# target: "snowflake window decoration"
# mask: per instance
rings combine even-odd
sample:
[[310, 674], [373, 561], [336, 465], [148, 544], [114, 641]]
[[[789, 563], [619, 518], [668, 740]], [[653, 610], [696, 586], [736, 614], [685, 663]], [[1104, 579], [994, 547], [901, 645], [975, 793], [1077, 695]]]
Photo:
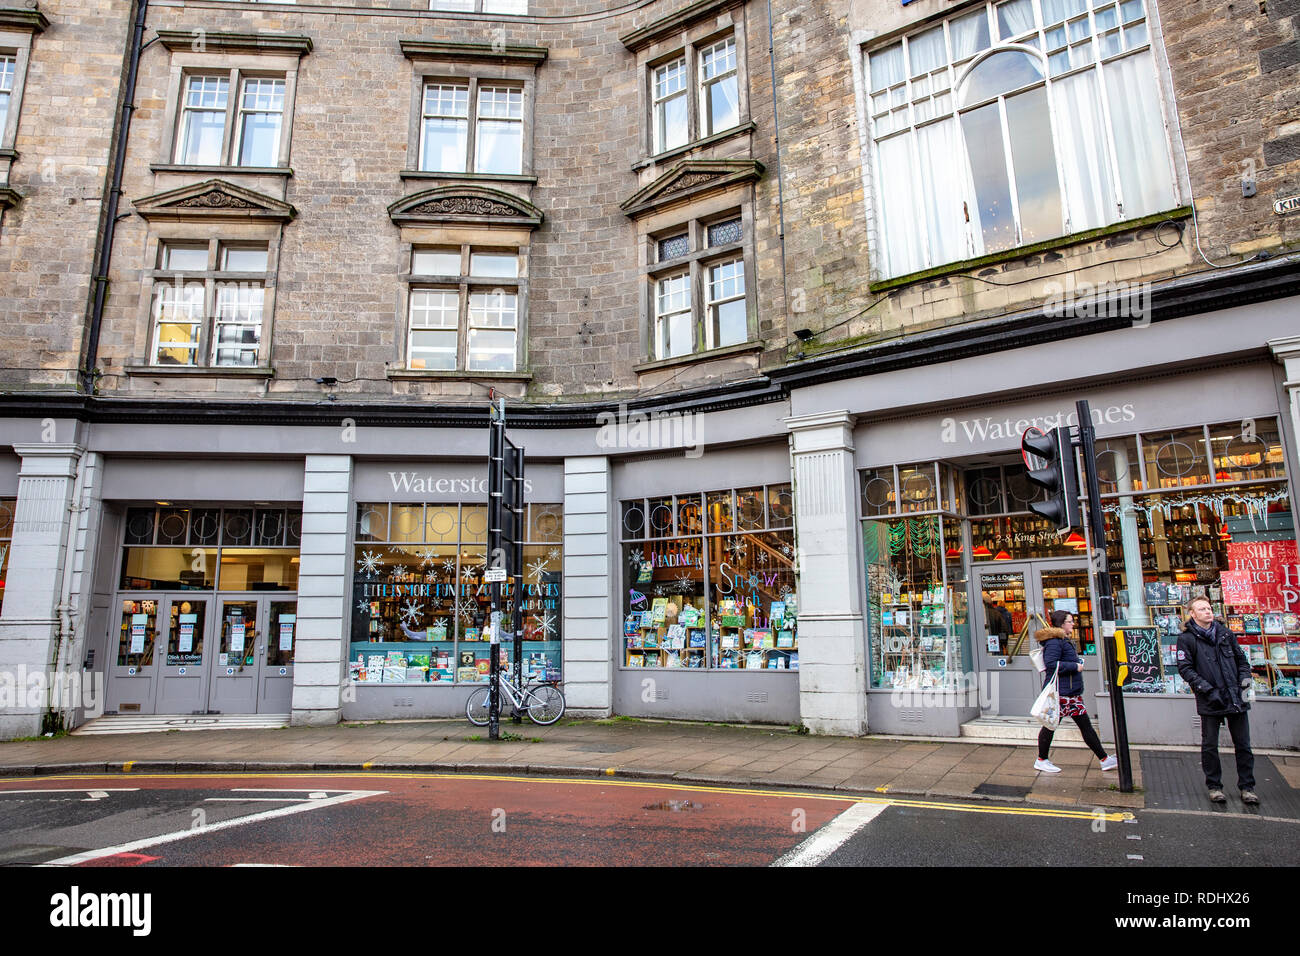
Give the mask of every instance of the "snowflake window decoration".
[[399, 580], [408, 574], [408, 569], [403, 565], [397, 565], [392, 568], [391, 577]]
[[358, 612], [365, 614], [370, 613], [370, 602], [363, 599], [358, 601], [357, 608]]
[[363, 552], [362, 556], [357, 562], [359, 572], [368, 578], [376, 576], [381, 563], [381, 557], [378, 553], [373, 553], [367, 550]]
[[411, 627], [417, 626], [422, 619], [423, 615], [423, 605], [418, 603], [413, 600], [408, 600], [402, 608], [401, 613], [402, 622]]
[[442, 562], [442, 567], [445, 573], [454, 577], [456, 573], [456, 562], [452, 559], [447, 559]]
[[547, 553], [548, 558], [553, 560], [560, 558], [560, 553], [559, 549], [555, 548], [551, 548]]
[[540, 618], [537, 618], [538, 629], [542, 636], [543, 641], [554, 637], [556, 632], [556, 617], [548, 612], [543, 612]]
[[644, 554], [642, 549], [637, 548], [629, 552], [628, 558], [630, 567], [634, 570], [638, 570], [645, 559]]
[[688, 591], [694, 588], [695, 583], [690, 576], [683, 573], [678, 575], [672, 582], [677, 591]]
[[549, 562], [545, 559], [538, 559], [528, 565], [527, 576], [532, 577], [540, 583], [541, 576], [549, 570]]

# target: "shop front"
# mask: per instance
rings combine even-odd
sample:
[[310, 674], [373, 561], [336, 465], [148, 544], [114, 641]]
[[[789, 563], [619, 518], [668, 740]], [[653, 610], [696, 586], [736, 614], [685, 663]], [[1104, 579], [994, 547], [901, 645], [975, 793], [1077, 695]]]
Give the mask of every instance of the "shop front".
[[125, 509], [107, 654], [107, 711], [123, 714], [288, 714], [291, 707], [295, 645], [301, 510], [276, 507], [226, 507], [175, 504]]
[[[1017, 450], [1024, 427], [1072, 424], [1073, 395], [1032, 405], [995, 406], [862, 428], [862, 446], [947, 454], [859, 468], [870, 672], [869, 716], [874, 733], [952, 733], [977, 716], [1026, 716], [1040, 681], [1028, 657], [1035, 633], [1054, 609], [1073, 613], [1092, 710], [1107, 728], [1111, 719], [1099, 668], [1095, 591], [1084, 534], [1060, 535], [1027, 508], [1038, 494], [1026, 480]], [[1190, 599], [1205, 596], [1242, 646], [1252, 664], [1257, 702], [1252, 711], [1252, 733], [1259, 746], [1293, 746], [1300, 734], [1300, 564], [1297, 560], [1288, 422], [1280, 413], [1274, 368], [1264, 364], [1206, 371], [1202, 391], [1166, 384], [1087, 390], [1098, 435], [1097, 460], [1108, 557], [1116, 599], [1116, 623], [1149, 660], [1125, 691], [1130, 739], [1136, 743], [1197, 743], [1200, 735], [1192, 696], [1177, 672], [1175, 647]], [[1224, 393], [1237, 398], [1236, 409], [1210, 397]]]
[[799, 720], [799, 607], [793, 501], [788, 447], [784, 445], [711, 451], [698, 460], [622, 462], [615, 468], [619, 536], [621, 629], [616, 647], [614, 711], [627, 715], [788, 723]]
[[[403, 716], [461, 716], [473, 686], [487, 682], [490, 665], [490, 586], [485, 580], [488, 525], [488, 497], [483, 467], [476, 464], [405, 462], [358, 462], [355, 474], [351, 565], [352, 575], [344, 716], [350, 719], [393, 716], [395, 705], [404, 708]], [[562, 680], [564, 673], [562, 622], [564, 531], [562, 466], [541, 462], [527, 466], [523, 590], [520, 599], [523, 680]], [[501, 585], [503, 620], [501, 663], [514, 667], [513, 608], [515, 581]]]

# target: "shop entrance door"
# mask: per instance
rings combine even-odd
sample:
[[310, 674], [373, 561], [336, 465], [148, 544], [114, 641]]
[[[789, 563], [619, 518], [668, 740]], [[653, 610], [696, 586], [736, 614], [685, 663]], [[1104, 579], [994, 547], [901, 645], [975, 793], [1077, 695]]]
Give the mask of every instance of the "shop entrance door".
[[215, 663], [209, 696], [209, 710], [226, 714], [265, 713], [288, 713], [291, 705], [294, 651], [297, 635], [296, 600], [264, 595], [218, 595], [219, 618], [215, 633]]
[[1041, 689], [1041, 679], [1027, 654], [1037, 643], [1033, 634], [1044, 625], [1051, 610], [1069, 610], [1075, 617], [1075, 637], [1084, 655], [1085, 699], [1099, 690], [1096, 673], [1095, 638], [1087, 567], [1064, 562], [1000, 562], [995, 566], [976, 567], [974, 573], [981, 600], [975, 604], [981, 667], [987, 674], [996, 675], [996, 692], [990, 695], [989, 715], [1028, 716], [1029, 709]]
[[157, 683], [156, 653], [161, 623], [159, 612], [162, 596], [154, 593], [142, 594], [120, 594], [118, 598], [117, 634], [110, 636], [109, 662], [107, 667], [106, 710], [122, 714], [153, 714]]
[[153, 712], [160, 714], [191, 714], [206, 712], [211, 666], [205, 658], [210, 620], [210, 597], [198, 597], [191, 595], [169, 595], [159, 602], [161, 611], [157, 671], [157, 692]]
[[204, 652], [209, 642], [211, 597], [182, 592], [172, 593], [119, 594], [118, 631], [108, 670], [107, 709], [122, 714], [191, 714], [206, 711], [209, 682]]

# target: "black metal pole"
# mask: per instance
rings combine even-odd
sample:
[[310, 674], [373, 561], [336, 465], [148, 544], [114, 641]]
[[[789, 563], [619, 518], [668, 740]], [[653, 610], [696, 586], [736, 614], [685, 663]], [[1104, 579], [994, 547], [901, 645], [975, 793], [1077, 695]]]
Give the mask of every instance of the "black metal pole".
[[[523, 624], [522, 617], [524, 574], [522, 553], [525, 534], [523, 521], [524, 507], [524, 451], [512, 445], [507, 445], [511, 461], [512, 482], [509, 503], [514, 515], [511, 548], [513, 579], [513, 599], [511, 603], [511, 621], [513, 626], [514, 682], [517, 687], [523, 687], [522, 655], [523, 651]], [[522, 715], [517, 707], [512, 717], [514, 724], [522, 723]]]
[[[1093, 548], [1093, 559], [1096, 563], [1097, 597], [1094, 620], [1100, 627], [1097, 637], [1104, 651], [1105, 671], [1114, 726], [1120, 792], [1131, 793], [1134, 788], [1122, 688], [1119, 686], [1114, 603], [1112, 584], [1108, 568], [1108, 557], [1105, 541], [1105, 523], [1096, 468], [1095, 435], [1088, 402], [1080, 399], [1076, 404]], [[1141, 582], [1129, 582], [1129, 587], [1141, 587]]]
[[[501, 552], [501, 524], [504, 483], [504, 399], [500, 399], [499, 411], [494, 405], [491, 424], [489, 475], [489, 528], [485, 566], [485, 575], [495, 568]], [[494, 580], [490, 584], [490, 618], [491, 638], [489, 644], [489, 739], [498, 740], [500, 736], [499, 719], [500, 714], [499, 659], [500, 637], [500, 583]]]

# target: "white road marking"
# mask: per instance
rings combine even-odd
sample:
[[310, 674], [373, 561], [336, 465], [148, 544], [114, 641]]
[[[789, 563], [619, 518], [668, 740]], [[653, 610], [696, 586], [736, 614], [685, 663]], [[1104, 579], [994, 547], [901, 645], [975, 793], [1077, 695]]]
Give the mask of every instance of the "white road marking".
[[327, 806], [340, 804], [383, 794], [388, 791], [357, 790], [343, 792], [334, 797], [266, 811], [238, 818], [109, 847], [91, 850], [45, 862], [41, 866], [72, 866], [123, 853], [133, 853], [140, 850], [234, 827], [295, 814]]
[[1132, 854], [1127, 854], [1127, 859], [1132, 860], [1136, 860], [1141, 861], [1145, 859], [1142, 855]]
[[275, 798], [271, 797], [241, 797], [219, 798], [205, 798], [205, 802], [235, 802], [240, 803], [263, 802], [303, 802], [304, 798], [294, 796], [290, 797]]
[[887, 805], [859, 803], [845, 811], [789, 852], [770, 864], [775, 867], [807, 867], [816, 866], [885, 810]]

